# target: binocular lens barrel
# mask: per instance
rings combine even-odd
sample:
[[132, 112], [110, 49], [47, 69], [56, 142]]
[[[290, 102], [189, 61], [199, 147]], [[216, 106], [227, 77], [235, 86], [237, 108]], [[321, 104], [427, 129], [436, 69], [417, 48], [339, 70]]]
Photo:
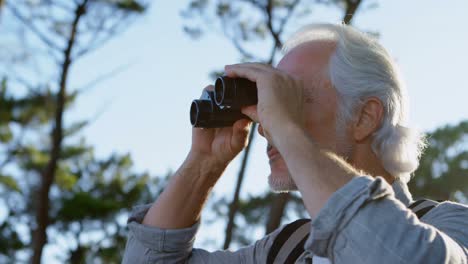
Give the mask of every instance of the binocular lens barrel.
[[190, 112], [190, 120], [192, 125], [196, 127], [202, 126], [204, 124], [208, 122], [210, 118], [210, 114], [212, 111], [212, 106], [210, 101], [206, 100], [194, 100], [191, 105]]
[[[240, 110], [232, 109], [220, 109], [213, 101], [215, 100], [208, 100], [193, 100], [191, 105], [190, 112], [190, 121], [193, 127], [199, 127], [208, 128], [227, 127], [232, 126], [237, 120], [248, 117], [242, 114]], [[211, 95], [209, 96], [214, 96], [212, 91], [207, 93]]]
[[201, 98], [196, 100], [193, 100], [190, 109], [190, 121], [193, 127], [199, 127], [208, 128], [227, 127], [232, 126], [237, 120], [248, 117], [242, 114], [240, 109], [245, 106], [257, 104], [257, 91], [255, 83], [243, 78], [231, 78], [224, 76], [222, 76], [217, 78], [214, 91], [204, 91]]
[[221, 76], [216, 79], [214, 92], [215, 94], [215, 101], [218, 106], [222, 108], [227, 108], [240, 109], [245, 106], [253, 105], [257, 104], [257, 92], [256, 83], [244, 78], [232, 78], [225, 76]]

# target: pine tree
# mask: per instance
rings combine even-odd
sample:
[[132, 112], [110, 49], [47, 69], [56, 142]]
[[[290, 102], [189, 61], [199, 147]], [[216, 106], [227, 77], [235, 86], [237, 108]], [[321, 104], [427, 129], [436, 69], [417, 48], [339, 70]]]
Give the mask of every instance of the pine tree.
[[[0, 163], [0, 181], [3, 194], [0, 198], [6, 206], [8, 217], [0, 226], [0, 231], [3, 237], [0, 247], [0, 257], [10, 262], [25, 261], [31, 255], [30, 263], [41, 263], [44, 245], [53, 245], [60, 248], [63, 253], [58, 257], [67, 262], [76, 263], [90, 262], [113, 263], [120, 262], [125, 240], [125, 217], [132, 205], [150, 201], [150, 197], [158, 193], [157, 189], [151, 190], [147, 187], [150, 182], [158, 183], [147, 174], [134, 172], [130, 155], [113, 154], [108, 158], [95, 157], [93, 147], [88, 145], [80, 132], [89, 124], [89, 120], [65, 122], [65, 115], [80, 94], [80, 89], [73, 89], [69, 82], [72, 66], [84, 56], [95, 50], [127, 28], [131, 22], [145, 11], [147, 3], [132, 0], [26, 1], [6, 1], [2, 18], [14, 18], [15, 35], [18, 41], [18, 56], [10, 56], [11, 62], [3, 74], [0, 98], [0, 137], [2, 152]], [[35, 65], [41, 65], [36, 73]]]

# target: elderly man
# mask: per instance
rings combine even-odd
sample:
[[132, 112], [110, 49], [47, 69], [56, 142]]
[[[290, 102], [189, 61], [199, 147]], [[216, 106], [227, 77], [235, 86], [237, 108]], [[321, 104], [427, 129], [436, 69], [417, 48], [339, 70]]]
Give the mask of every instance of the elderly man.
[[[421, 137], [404, 124], [407, 113], [405, 90], [394, 63], [383, 47], [374, 40], [347, 25], [309, 25], [294, 35], [286, 44], [286, 53], [276, 68], [256, 63], [249, 63], [225, 66], [227, 76], [247, 78], [257, 83], [258, 105], [244, 108], [242, 112], [260, 124], [259, 133], [267, 139], [271, 170], [268, 182], [274, 191], [299, 190], [312, 222], [307, 228], [310, 232], [304, 245], [305, 251], [295, 258], [274, 259], [275, 263], [404, 263], [468, 263], [468, 207], [448, 201], [440, 203], [420, 219], [407, 207], [413, 200], [406, 186], [411, 174], [417, 167], [423, 144]], [[250, 120], [239, 120], [232, 127], [216, 129], [194, 129], [191, 149], [186, 159], [163, 192], [153, 204], [136, 208], [128, 223], [130, 231], [124, 259], [124, 263], [263, 263], [272, 262], [269, 253], [276, 238], [285, 228], [280, 228], [249, 246], [234, 252], [226, 251], [209, 252], [192, 248], [199, 223], [201, 211], [208, 195], [228, 164], [245, 146], [250, 124]]]

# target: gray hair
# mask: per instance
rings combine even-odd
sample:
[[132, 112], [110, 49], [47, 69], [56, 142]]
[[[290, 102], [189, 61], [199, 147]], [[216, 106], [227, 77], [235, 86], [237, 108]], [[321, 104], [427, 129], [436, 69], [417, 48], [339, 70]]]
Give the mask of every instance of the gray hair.
[[304, 27], [295, 34], [285, 43], [284, 50], [288, 51], [303, 43], [316, 40], [331, 41], [337, 44], [335, 50], [330, 59], [328, 69], [330, 81], [337, 91], [339, 106], [337, 119], [349, 121], [353, 118], [357, 107], [369, 97], [376, 97], [381, 101], [384, 107], [384, 116], [381, 126], [373, 135], [372, 150], [381, 161], [383, 166], [390, 174], [404, 182], [409, 182], [410, 174], [416, 170], [419, 164], [419, 159], [425, 146], [424, 136], [415, 130], [404, 125], [407, 117], [407, 99], [406, 90], [395, 63], [384, 48], [373, 38], [349, 26], [337, 24], [312, 24]]

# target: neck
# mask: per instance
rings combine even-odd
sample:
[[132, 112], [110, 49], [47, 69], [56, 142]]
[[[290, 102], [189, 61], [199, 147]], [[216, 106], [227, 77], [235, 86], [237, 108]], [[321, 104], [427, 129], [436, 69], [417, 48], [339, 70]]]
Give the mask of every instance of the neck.
[[355, 168], [363, 171], [367, 174], [373, 177], [379, 176], [383, 178], [390, 184], [394, 183], [395, 177], [390, 174], [390, 173], [386, 171], [381, 162], [372, 150], [370, 143], [363, 143], [361, 144], [356, 144], [351, 157], [350, 162]]

